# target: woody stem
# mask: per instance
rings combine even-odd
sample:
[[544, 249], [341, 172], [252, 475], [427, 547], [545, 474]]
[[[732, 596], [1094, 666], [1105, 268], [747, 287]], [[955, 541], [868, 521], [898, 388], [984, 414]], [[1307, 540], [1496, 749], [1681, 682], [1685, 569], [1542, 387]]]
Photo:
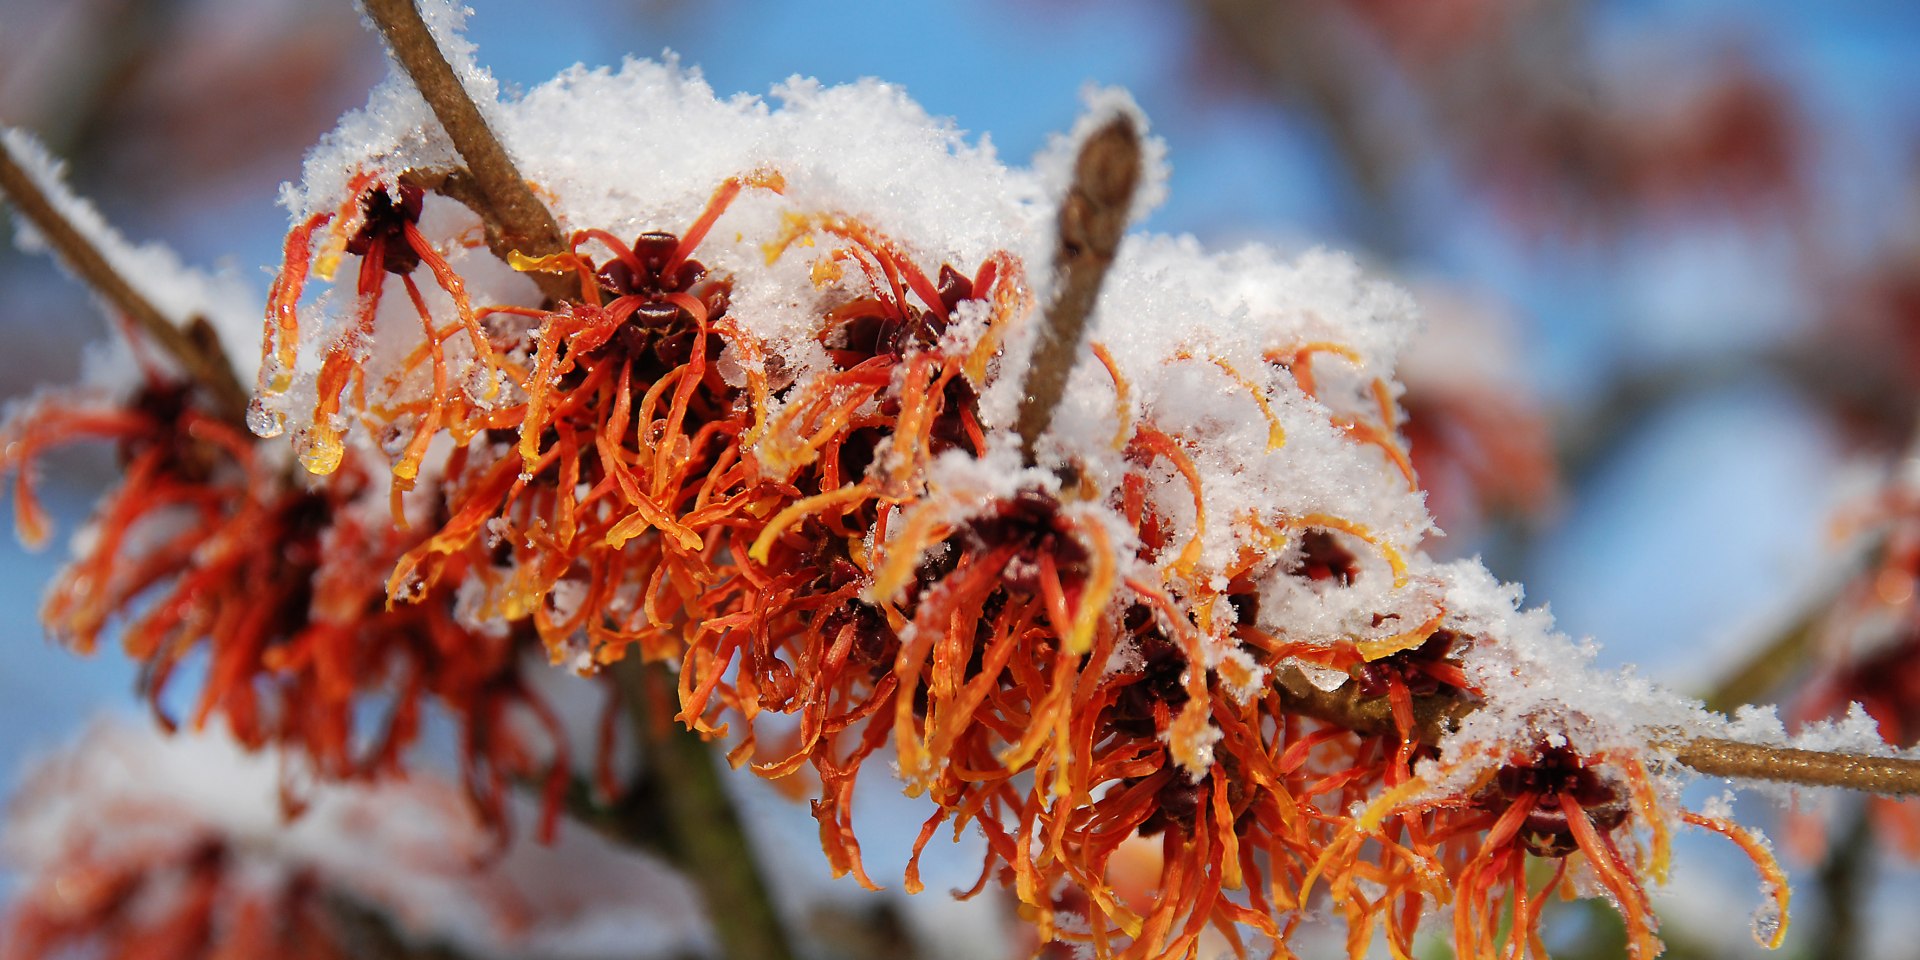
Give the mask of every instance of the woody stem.
[[1056, 289], [1048, 305], [1027, 373], [1016, 420], [1023, 458], [1028, 466], [1035, 465], [1037, 440], [1046, 432], [1074, 367], [1101, 284], [1122, 238], [1140, 173], [1140, 140], [1131, 118], [1121, 114], [1086, 139], [1077, 158], [1073, 182], [1060, 208], [1054, 265]]
[[108, 262], [102, 251], [59, 211], [33, 176], [21, 166], [4, 141], [0, 139], [0, 192], [10, 198], [19, 214], [31, 223], [60, 261], [119, 312], [128, 318], [177, 362], [187, 377], [206, 391], [215, 413], [233, 423], [241, 423], [249, 393], [240, 384], [232, 365], [202, 317], [191, 318], [185, 328], [159, 310]]
[[[489, 246], [503, 261], [511, 251], [535, 258], [562, 252], [568, 247], [555, 218], [534, 193], [454, 72], [412, 0], [363, 0], [366, 13], [386, 41], [395, 60], [404, 69], [434, 113], [467, 166], [472, 188], [455, 197], [473, 208], [484, 220]], [[534, 272], [529, 275], [549, 298], [563, 299], [568, 291], [565, 277]]]
[[1704, 774], [1734, 778], [1763, 780], [1809, 786], [1832, 786], [1891, 796], [1920, 794], [1920, 760], [1819, 751], [1760, 745], [1718, 738], [1699, 737], [1673, 745], [1675, 760]]
[[[1671, 751], [1676, 761], [1706, 775], [1814, 786], [1838, 787], [1892, 796], [1920, 794], [1920, 760], [1818, 751], [1746, 743], [1722, 738], [1679, 736], [1655, 745]], [[1298, 668], [1284, 667], [1274, 672], [1275, 689], [1289, 709], [1351, 730], [1378, 735], [1398, 735], [1386, 697], [1363, 697], [1350, 682], [1331, 691], [1318, 688]], [[1433, 695], [1415, 698], [1414, 739], [1432, 745], [1476, 708], [1474, 704], [1458, 697]]]

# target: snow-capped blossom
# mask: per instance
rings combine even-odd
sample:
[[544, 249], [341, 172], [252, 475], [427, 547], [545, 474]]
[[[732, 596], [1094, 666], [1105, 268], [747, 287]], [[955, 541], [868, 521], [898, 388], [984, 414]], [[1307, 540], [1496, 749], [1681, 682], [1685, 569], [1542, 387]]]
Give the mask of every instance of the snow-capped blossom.
[[458, 787], [428, 775], [377, 785], [321, 787], [303, 817], [287, 822], [281, 810], [276, 756], [253, 752], [217, 731], [166, 737], [149, 730], [101, 724], [72, 749], [37, 765], [9, 809], [0, 848], [25, 883], [0, 925], [8, 957], [346, 958], [366, 955], [385, 938], [410, 947], [452, 947], [465, 956], [566, 958], [681, 956], [704, 949], [711, 941], [688, 882], [646, 855], [611, 849], [570, 825], [551, 846], [523, 839], [500, 850], [494, 829], [476, 817]]
[[[404, 376], [425, 365], [436, 389], [424, 407], [403, 404], [383, 412], [390, 430], [399, 431], [403, 420], [414, 424], [410, 434], [395, 433], [385, 440], [399, 450], [391, 468], [396, 512], [401, 494], [412, 488], [431, 437], [444, 428], [468, 437], [484, 427], [484, 412], [497, 393], [499, 374], [491, 346], [458, 277], [418, 230], [424, 202], [422, 187], [407, 182], [375, 187], [371, 175], [363, 175], [341, 210], [314, 215], [288, 238], [287, 260], [298, 268], [283, 271], [270, 294], [267, 313], [274, 321], [263, 340], [259, 395], [249, 412], [249, 425], [260, 435], [277, 435], [282, 421], [267, 403], [291, 387], [290, 373], [297, 360], [297, 306], [309, 268], [328, 279], [341, 254], [357, 256], [355, 328], [329, 346], [314, 385], [318, 398], [300, 442], [300, 461], [311, 473], [325, 475], [338, 469], [343, 456], [341, 412], [346, 391], [362, 397], [367, 391], [364, 366], [388, 273], [398, 277], [424, 329], [423, 348], [400, 365], [394, 376]], [[423, 264], [455, 307], [459, 325], [439, 330], [412, 275]], [[464, 334], [474, 367], [468, 372], [481, 386], [478, 391], [450, 390], [448, 341]], [[329, 244], [315, 262], [311, 248], [315, 232], [330, 225]]]
[[[331, 780], [399, 775], [430, 705], [446, 709], [459, 724], [464, 776], [476, 808], [502, 829], [508, 781], [545, 778], [549, 825], [571, 772], [560, 721], [521, 674], [522, 652], [536, 643], [531, 627], [466, 618], [454, 584], [421, 603], [390, 609], [384, 589], [386, 573], [423, 535], [394, 522], [403, 486], [367, 470], [372, 459], [344, 452], [333, 474], [316, 480], [294, 470], [282, 448], [246, 434], [237, 407], [174, 349], [129, 329], [125, 347], [93, 354], [83, 385], [43, 393], [9, 410], [0, 428], [0, 478], [11, 472], [17, 531], [29, 547], [43, 544], [51, 529], [33, 489], [39, 458], [50, 448], [86, 440], [111, 442], [123, 474], [72, 541], [72, 558], [49, 591], [42, 617], [51, 635], [84, 653], [112, 636], [142, 665], [141, 690], [162, 726], [201, 728], [222, 719], [249, 748], [276, 747], [293, 759], [283, 800], [292, 809], [302, 803], [296, 773]], [[209, 344], [234, 341], [241, 325], [257, 336], [259, 307], [232, 278], [202, 275], [159, 246], [132, 246], [63, 183], [61, 167], [24, 131], [4, 130], [0, 139], [41, 201], [165, 324], [191, 317], [184, 338], [208, 342], [204, 356], [241, 355]], [[403, 230], [404, 211], [342, 246], [377, 254]], [[177, 674], [199, 680], [184, 717], [175, 717]], [[22, 224], [22, 244], [52, 242]], [[379, 257], [399, 265], [414, 250]], [[251, 370], [221, 371], [246, 380]]]
[[[1059, 303], [1062, 279], [1030, 266], [1073, 247], [1061, 196], [1083, 138], [1118, 115], [1141, 122], [1123, 94], [1096, 96], [1087, 120], [1024, 171], [1004, 167], [891, 89], [785, 85], [778, 110], [749, 96], [723, 101], [678, 69], [576, 70], [514, 102], [444, 36], [457, 71], [565, 226], [565, 238], [509, 251], [493, 203], [468, 189], [488, 165], [465, 171], [439, 126], [405, 81], [394, 80], [311, 156], [269, 306], [257, 397], [245, 420], [263, 440], [291, 427], [295, 480], [277, 445], [239, 435], [233, 390], [169, 347], [196, 380], [150, 372], [132, 394], [57, 396], [16, 417], [0, 466], [18, 468], [22, 532], [44, 535], [27, 473], [39, 449], [80, 435], [118, 440], [129, 475], [78, 545], [48, 618], [76, 646], [88, 647], [117, 618], [155, 701], [181, 658], [205, 650], [209, 665], [193, 725], [225, 716], [248, 744], [335, 778], [402, 770], [402, 753], [429, 701], [447, 704], [463, 723], [468, 800], [496, 828], [506, 821], [503, 779], [546, 772], [549, 822], [568, 769], [560, 723], [533, 692], [516, 653], [590, 672], [632, 654], [679, 670], [680, 722], [727, 742], [730, 759], [813, 795], [823, 848], [835, 869], [869, 884], [851, 811], [855, 780], [875, 757], [931, 803], [906, 879], [937, 832], [973, 828], [986, 840], [979, 882], [1011, 887], [1042, 938], [1084, 944], [1097, 956], [1189, 956], [1219, 950], [1278, 953], [1304, 916], [1330, 913], [1346, 922], [1349, 952], [1410, 955], [1423, 920], [1447, 907], [1456, 955], [1538, 955], [1539, 903], [1554, 892], [1606, 896], [1620, 909], [1635, 956], [1658, 952], [1646, 886], [1664, 879], [1670, 835], [1684, 823], [1725, 835], [1752, 857], [1766, 882], [1757, 934], [1778, 944], [1786, 891], [1765, 843], [1724, 816], [1681, 809], [1674, 762], [1723, 730], [1698, 707], [1632, 678], [1597, 672], [1542, 614], [1474, 562], [1440, 563], [1425, 548], [1430, 508], [1407, 438], [1409, 301], [1344, 258], [1316, 251], [1289, 261], [1262, 247], [1209, 254], [1192, 241], [1139, 235], [1125, 243], [1101, 301], [1089, 357], [1047, 436], [1011, 426], [1016, 404], [1034, 404], [1029, 357], [1042, 305]], [[328, 858], [295, 856], [295, 879], [223, 898], [235, 860], [258, 852], [223, 835], [119, 865], [80, 858], [114, 892], [71, 915], [26, 913], [37, 944], [55, 947], [132, 930], [145, 947], [265, 941], [268, 908], [296, 918], [311, 946], [327, 948], [306, 897]], [[1482, 435], [1509, 440], [1513, 396], [1499, 387], [1471, 406]], [[1841, 677], [1898, 714], [1903, 673]], [[1498, 459], [1508, 481], [1539, 463], [1514, 443]], [[394, 710], [369, 736], [353, 724], [371, 702]], [[442, 3], [427, 14], [444, 34], [459, 16]], [[184, 900], [147, 895], [185, 876]], [[1165, 185], [1154, 175], [1140, 191], [1148, 207]]]
[[[1133, 236], [1122, 246], [1100, 298], [1093, 343], [1031, 464], [1011, 426], [1040, 306], [1049, 296], [1053, 201], [1078, 143], [1065, 137], [1028, 171], [1008, 169], [884, 85], [782, 87], [780, 110], [749, 97], [723, 101], [678, 68], [631, 61], [618, 72], [575, 70], [511, 103], [453, 46], [457, 67], [569, 236], [566, 250], [484, 253], [475, 217], [425, 188], [456, 181], [458, 158], [412, 87], [396, 78], [310, 157], [270, 310], [254, 427], [291, 438], [323, 491], [390, 464], [389, 509], [344, 491], [327, 512], [364, 536], [337, 544], [359, 585], [386, 582], [388, 596], [352, 608], [367, 623], [457, 611], [481, 638], [537, 634], [554, 660], [585, 670], [632, 654], [678, 665], [682, 722], [732, 742], [730, 758], [769, 777], [810, 776], [828, 860], [868, 884], [850, 808], [856, 777], [888, 748], [908, 791], [933, 803], [917, 848], [949, 824], [987, 837], [980, 882], [1006, 883], [1045, 938], [1088, 942], [1096, 955], [1184, 956], [1210, 935], [1241, 949], [1251, 936], [1280, 944], [1329, 888], [1358, 957], [1379, 928], [1403, 955], [1432, 906], [1453, 903], [1461, 953], [1524, 952], [1539, 919], [1523, 866], [1527, 855], [1559, 861], [1553, 885], [1613, 897], [1638, 955], [1658, 949], [1642, 886], [1663, 874], [1665, 839], [1685, 819], [1655, 743], [1706, 726], [1698, 706], [1587, 666], [1587, 656], [1475, 563], [1440, 564], [1421, 549], [1432, 525], [1404, 442], [1394, 361], [1414, 325], [1409, 299], [1325, 251], [1288, 261], [1261, 247], [1210, 255], [1190, 240]], [[1159, 838], [1158, 897], [1124, 901], [1106, 879], [1115, 852], [1137, 838]], [[528, 272], [578, 280], [578, 296], [541, 297]], [[1141, 120], [1124, 96], [1103, 94], [1082, 133], [1116, 112]]]

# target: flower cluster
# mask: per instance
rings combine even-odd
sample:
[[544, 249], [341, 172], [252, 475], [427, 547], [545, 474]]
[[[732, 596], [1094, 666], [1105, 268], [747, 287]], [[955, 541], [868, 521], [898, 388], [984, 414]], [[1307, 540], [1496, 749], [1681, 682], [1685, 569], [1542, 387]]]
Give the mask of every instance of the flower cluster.
[[[354, 455], [323, 481], [302, 482], [288, 472], [278, 452], [203, 409], [197, 391], [151, 365], [129, 395], [84, 388], [48, 394], [12, 414], [0, 432], [0, 472], [13, 472], [16, 524], [24, 542], [38, 546], [51, 530], [31, 483], [37, 460], [47, 449], [82, 440], [111, 441], [123, 475], [75, 542], [75, 556], [51, 588], [42, 616], [51, 634], [81, 652], [93, 652], [104, 632], [116, 631], [127, 654], [143, 663], [141, 687], [161, 727], [176, 728], [169, 692], [178, 673], [202, 676], [186, 722], [197, 731], [217, 716], [249, 748], [277, 747], [300, 762], [284, 767], [283, 800], [290, 810], [302, 806], [302, 774], [329, 780], [370, 778], [402, 772], [406, 751], [420, 735], [424, 708], [433, 703], [459, 719], [466, 779], [474, 803], [500, 828], [509, 779], [545, 777], [548, 797], [547, 834], [569, 776], [568, 745], [558, 720], [519, 671], [532, 632], [463, 622], [451, 588], [407, 606], [389, 608], [382, 586], [385, 574], [420, 538], [390, 523], [364, 458]], [[522, 714], [537, 720], [537, 732], [518, 722]]]
[[[1044, 939], [1085, 942], [1097, 956], [1190, 956], [1203, 938], [1284, 943], [1305, 915], [1324, 908], [1344, 918], [1356, 958], [1380, 936], [1401, 957], [1434, 909], [1451, 905], [1457, 956], [1538, 953], [1539, 904], [1553, 892], [1605, 894], [1622, 910], [1636, 957], [1659, 950], [1645, 885], [1664, 877], [1670, 834], [1684, 822], [1727, 834], [1753, 855], [1785, 903], [1766, 847], [1724, 819], [1685, 812], [1653, 733], [1702, 729], [1698, 706], [1587, 666], [1585, 654], [1474, 562], [1440, 563], [1420, 549], [1432, 527], [1406, 443], [1393, 364], [1414, 323], [1407, 298], [1324, 251], [1287, 262], [1263, 247], [1210, 255], [1191, 241], [1135, 236], [1122, 247], [1098, 304], [1095, 341], [1031, 459], [1011, 423], [1050, 286], [1051, 214], [1080, 138], [1132, 104], [1111, 93], [1030, 171], [1009, 170], [883, 85], [783, 87], [780, 111], [746, 98], [723, 102], [677, 68], [633, 62], [617, 73], [576, 70], [516, 102], [485, 105], [568, 233], [566, 250], [489, 255], [476, 217], [434, 187], [455, 181], [459, 161], [410, 85], [396, 78], [311, 157], [268, 310], [250, 438], [203, 414], [161, 373], [130, 401], [51, 402], [16, 419], [8, 465], [23, 468], [41, 446], [88, 434], [118, 439], [127, 466], [48, 614], [81, 647], [118, 614], [155, 697], [181, 657], [205, 649], [209, 672], [194, 722], [222, 714], [246, 743], [289, 746], [330, 777], [396, 770], [425, 701], [444, 703], [465, 721], [470, 793], [497, 811], [503, 778], [547, 770], [550, 812], [568, 771], [565, 736], [519, 671], [523, 645], [583, 674], [633, 656], [677, 669], [680, 723], [727, 744], [731, 761], [809, 792], [832, 867], [869, 885], [850, 806], [861, 770], [887, 762], [931, 806], [904, 881], [917, 890], [920, 853], [944, 827], [986, 836], [980, 882], [1009, 886]], [[1121, 895], [1116, 857], [1158, 845], [1151, 897]], [[369, 746], [352, 718], [379, 701], [393, 713]], [[307, 478], [295, 480], [268, 451], [284, 431]], [[21, 469], [22, 531], [42, 529]], [[542, 297], [527, 275], [563, 277], [566, 296]], [[544, 744], [523, 740], [522, 713], [545, 725]], [[460, 66], [483, 96], [491, 78]]]
[[[1537, 952], [1538, 903], [1561, 887], [1608, 894], [1624, 912], [1636, 956], [1658, 951], [1644, 884], [1664, 874], [1669, 834], [1684, 820], [1734, 836], [1778, 879], [1765, 848], [1730, 823], [1681, 811], [1644, 726], [1699, 724], [1691, 707], [1583, 667], [1580, 653], [1475, 564], [1436, 563], [1418, 549], [1429, 524], [1404, 444], [1391, 360], [1409, 325], [1404, 299], [1329, 254], [1286, 265], [1259, 248], [1216, 258], [1185, 242], [1139, 238], [1125, 247], [1100, 303], [1103, 326], [1034, 465], [1021, 462], [1010, 423], [1047, 278], [1027, 268], [1046, 254], [1046, 182], [1072, 138], [1025, 176], [970, 150], [883, 87], [785, 89], [786, 110], [720, 101], [674, 70], [635, 62], [618, 74], [577, 72], [500, 110], [538, 188], [572, 230], [566, 251], [510, 258], [513, 269], [568, 277], [569, 296], [546, 302], [480, 252], [470, 216], [416, 189], [454, 164], [400, 84], [347, 124], [363, 133], [313, 157], [272, 304], [255, 427], [272, 435], [288, 423], [302, 464], [326, 476], [350, 453], [389, 459], [394, 523], [425, 493], [427, 527], [385, 578], [396, 614], [455, 591], [475, 623], [530, 621], [554, 661], [585, 672], [630, 655], [670, 662], [680, 673], [680, 721], [730, 743], [730, 758], [770, 778], [811, 777], [823, 847], [836, 870], [868, 883], [849, 807], [860, 770], [888, 751], [908, 791], [933, 801], [905, 882], [916, 890], [919, 852], [944, 826], [986, 834], [982, 879], [1009, 885], [1046, 938], [1089, 942], [1098, 955], [1180, 956], [1206, 936], [1284, 940], [1325, 889], [1361, 955], [1379, 930], [1401, 956], [1432, 907], [1452, 903], [1458, 955]], [[1130, 905], [1108, 883], [1117, 850], [1144, 837], [1162, 848], [1156, 898]], [[356, 256], [350, 310], [321, 338], [306, 286]], [[567, 126], [579, 114], [601, 132], [678, 125], [672, 145]], [[863, 160], [822, 143], [896, 144]], [[1543, 889], [1529, 881], [1529, 859], [1556, 864]], [[386, 309], [390, 273], [408, 293], [405, 309]], [[1131, 107], [1108, 98], [1093, 119]]]

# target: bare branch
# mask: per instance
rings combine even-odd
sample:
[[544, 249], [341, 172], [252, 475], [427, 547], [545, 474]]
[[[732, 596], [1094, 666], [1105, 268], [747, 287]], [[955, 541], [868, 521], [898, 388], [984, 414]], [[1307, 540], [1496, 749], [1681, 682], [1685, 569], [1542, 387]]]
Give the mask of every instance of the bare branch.
[[1049, 305], [1027, 375], [1017, 420], [1024, 461], [1033, 466], [1037, 441], [1046, 432], [1079, 354], [1086, 327], [1102, 282], [1124, 232], [1141, 165], [1139, 135], [1129, 116], [1118, 116], [1087, 139], [1078, 155], [1072, 186], [1061, 207], [1058, 222], [1058, 245], [1054, 264], [1059, 286]]
[[177, 362], [187, 377], [205, 391], [214, 413], [237, 424], [242, 422], [248, 394], [203, 318], [188, 318], [185, 327], [163, 314], [106, 260], [101, 251], [59, 212], [33, 177], [22, 168], [4, 141], [0, 139], [0, 191], [12, 200], [18, 213], [34, 226], [61, 262], [117, 310], [133, 322]]
[[1674, 748], [1677, 761], [1707, 775], [1762, 780], [1810, 786], [1833, 786], [1892, 796], [1920, 794], [1920, 760], [1867, 756], [1758, 745], [1717, 738], [1698, 738]]
[[[504, 261], [512, 250], [534, 258], [564, 251], [567, 245], [554, 216], [532, 191], [449, 64], [411, 0], [364, 0], [365, 11], [386, 40], [391, 52], [427, 102], [465, 162], [475, 189], [462, 201], [475, 208], [485, 223], [489, 247]], [[568, 294], [567, 278], [538, 272], [529, 275], [549, 298], [562, 299]]]
[[[1886, 795], [1920, 795], [1920, 760], [1824, 752], [1753, 744], [1705, 736], [1656, 745], [1673, 751], [1676, 761], [1706, 775], [1816, 786], [1838, 787]], [[1332, 691], [1319, 690], [1298, 668], [1282, 667], [1274, 672], [1274, 687], [1290, 709], [1344, 728], [1370, 734], [1393, 735], [1397, 733], [1386, 697], [1364, 697], [1349, 683]], [[1413, 735], [1420, 742], [1433, 744], [1479, 706], [1462, 696], [1435, 695], [1414, 698], [1415, 720]]]

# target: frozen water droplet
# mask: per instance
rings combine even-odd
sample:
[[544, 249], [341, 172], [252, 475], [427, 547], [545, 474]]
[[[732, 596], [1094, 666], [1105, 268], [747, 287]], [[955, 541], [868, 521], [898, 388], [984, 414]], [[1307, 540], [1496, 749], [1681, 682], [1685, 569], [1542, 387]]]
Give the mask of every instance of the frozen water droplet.
[[425, 587], [423, 579], [416, 573], [412, 573], [396, 586], [391, 595], [394, 600], [405, 603], [415, 602], [424, 595]]
[[247, 424], [251, 432], [261, 438], [271, 438], [279, 436], [285, 430], [285, 415], [281, 412], [269, 409], [263, 398], [255, 397], [249, 402], [246, 417]]
[[298, 458], [303, 467], [310, 473], [316, 475], [329, 475], [339, 467], [344, 455], [343, 445], [337, 441], [318, 440], [310, 439], [302, 446]]

